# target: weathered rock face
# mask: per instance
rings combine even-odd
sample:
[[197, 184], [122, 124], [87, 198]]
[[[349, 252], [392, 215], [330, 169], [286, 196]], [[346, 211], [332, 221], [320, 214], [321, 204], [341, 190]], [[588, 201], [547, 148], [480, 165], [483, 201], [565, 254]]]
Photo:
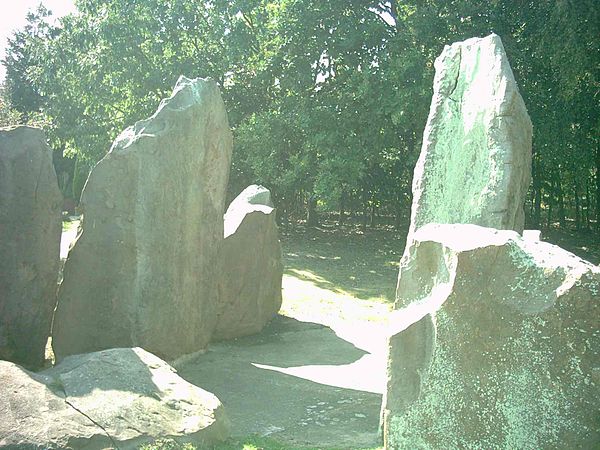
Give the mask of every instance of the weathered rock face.
[[53, 346], [57, 358], [106, 348], [140, 346], [166, 359], [171, 359], [200, 350], [207, 345], [216, 322], [215, 262], [223, 239], [223, 222], [224, 200], [230, 165], [232, 139], [223, 102], [215, 81], [202, 79], [190, 80], [181, 76], [170, 98], [163, 100], [154, 116], [127, 129], [117, 138], [108, 154], [92, 171], [82, 194], [83, 221], [81, 233], [66, 262], [53, 329]]
[[413, 181], [413, 200], [409, 239], [416, 230], [427, 223], [469, 223], [494, 228], [522, 231], [524, 222], [523, 205], [530, 178], [532, 126], [499, 37], [493, 34], [485, 38], [475, 38], [447, 46], [435, 62], [434, 92], [420, 156], [415, 169]]
[[600, 409], [600, 269], [551, 244], [524, 240], [514, 231], [501, 231], [470, 225], [431, 225], [419, 229], [409, 250], [411, 264], [403, 269], [397, 293], [408, 306], [393, 313], [395, 329], [391, 337], [387, 393], [384, 399], [383, 414], [386, 449], [426, 448], [598, 448], [600, 444], [598, 413]]
[[218, 292], [219, 297], [218, 320], [214, 335], [215, 340], [232, 338], [252, 334], [260, 331], [279, 310], [282, 300], [281, 292], [283, 268], [281, 250], [276, 222], [275, 213], [268, 190], [261, 186], [252, 185], [245, 189], [230, 205], [224, 217], [225, 238], [219, 262]]
[[176, 439], [180, 442], [209, 445], [228, 437], [229, 423], [220, 401], [213, 395], [181, 379], [170, 366], [155, 356], [139, 348], [106, 350], [100, 352], [69, 357], [56, 367], [37, 374], [26, 371], [13, 364], [0, 361], [0, 418], [0, 448], [106, 448], [137, 449], [140, 445], [158, 439]]
[[33, 369], [42, 365], [53, 312], [55, 306], [61, 231], [61, 212], [62, 196], [59, 190], [56, 176], [52, 163], [52, 153], [41, 130], [25, 126], [0, 129], [0, 359], [13, 361]]

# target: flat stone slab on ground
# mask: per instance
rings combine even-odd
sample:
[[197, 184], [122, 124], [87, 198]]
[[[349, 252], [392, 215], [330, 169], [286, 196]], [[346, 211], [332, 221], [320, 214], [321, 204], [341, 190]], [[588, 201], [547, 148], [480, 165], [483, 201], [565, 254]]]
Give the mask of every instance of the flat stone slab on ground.
[[181, 379], [172, 367], [157, 357], [139, 348], [129, 349], [113, 349], [89, 354], [68, 356], [58, 366], [36, 374], [27, 371], [11, 363], [0, 361], [0, 448], [54, 448], [95, 449], [106, 448], [137, 449], [140, 445], [159, 439], [175, 439], [182, 443], [188, 442], [200, 446], [212, 444], [228, 438], [229, 422], [219, 400], [212, 394]]
[[[322, 448], [366, 448], [379, 446], [378, 426], [382, 395], [348, 388], [355, 385], [359, 390], [363, 373], [356, 373], [357, 367], [352, 364], [369, 354], [340, 338], [330, 329], [319, 324], [302, 322], [278, 315], [260, 334], [211, 345], [207, 353], [178, 366], [179, 375], [193, 383], [200, 383], [222, 400], [232, 423], [232, 437], [244, 437], [252, 434], [267, 435], [290, 445], [304, 445]], [[307, 379], [306, 373], [293, 371], [293, 367], [310, 369], [318, 383]], [[335, 378], [327, 377], [327, 370], [337, 370]], [[318, 371], [321, 366], [324, 372], [322, 379]], [[352, 380], [354, 376], [355, 382], [344, 383], [344, 379]]]

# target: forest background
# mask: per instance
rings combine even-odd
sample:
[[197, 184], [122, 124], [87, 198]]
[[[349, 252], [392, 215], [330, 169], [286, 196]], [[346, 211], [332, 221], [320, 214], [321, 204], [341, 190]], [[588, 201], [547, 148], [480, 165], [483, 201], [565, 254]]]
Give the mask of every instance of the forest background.
[[0, 126], [27, 123], [43, 127], [49, 137], [61, 188], [65, 196], [77, 202], [90, 169], [105, 155], [118, 132], [153, 113], [161, 99], [169, 95], [178, 77], [213, 77], [221, 86], [235, 140], [229, 191], [230, 199], [251, 183], [259, 183], [271, 189], [282, 222], [306, 219], [309, 226], [317, 223], [320, 214], [335, 214], [341, 224], [349, 215], [361, 221], [364, 228], [382, 222], [402, 227], [410, 213], [412, 174], [419, 152], [432, 93], [433, 61], [446, 44], [495, 32], [503, 42], [534, 127], [532, 179], [526, 206], [528, 227], [571, 226], [577, 229], [600, 229], [600, 8], [595, 0], [378, 1], [362, 0], [76, 0], [77, 12], [55, 21], [43, 6], [28, 15], [26, 26], [12, 34], [4, 61], [7, 77], [0, 89]]

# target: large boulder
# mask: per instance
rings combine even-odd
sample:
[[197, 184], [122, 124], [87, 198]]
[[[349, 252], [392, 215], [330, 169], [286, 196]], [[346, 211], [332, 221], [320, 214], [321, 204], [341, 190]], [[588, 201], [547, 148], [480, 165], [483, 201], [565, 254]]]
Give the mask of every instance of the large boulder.
[[215, 340], [229, 339], [259, 332], [266, 324], [278, 312], [282, 302], [281, 292], [283, 268], [281, 251], [275, 214], [268, 189], [261, 186], [252, 185], [245, 189], [230, 205], [224, 217], [224, 241], [219, 262], [218, 293], [219, 299], [217, 325], [213, 336]]
[[600, 268], [548, 243], [523, 240], [515, 231], [502, 231], [470, 225], [444, 225], [430, 224], [418, 230], [408, 251], [411, 263], [403, 269], [398, 288], [399, 303], [408, 306], [393, 312], [388, 367], [388, 384], [383, 407], [384, 437], [388, 449], [491, 448], [539, 449], [544, 448], [600, 448], [598, 413], [600, 409]]
[[427, 223], [469, 223], [494, 228], [522, 231], [524, 222], [523, 204], [530, 181], [532, 126], [499, 37], [493, 34], [487, 37], [471, 39], [446, 46], [435, 62], [434, 92], [423, 139], [422, 149], [414, 172], [412, 213], [408, 241], [416, 230]]
[[0, 129], [0, 359], [12, 361], [31, 368], [36, 368], [43, 364], [53, 311], [55, 307], [61, 232], [61, 211], [62, 199], [52, 161], [52, 151], [47, 145], [44, 133], [39, 129], [26, 126]]
[[140, 445], [159, 439], [172, 439], [182, 443], [192, 443], [200, 446], [211, 445], [228, 437], [229, 423], [220, 402], [214, 395], [191, 384], [179, 377], [173, 368], [155, 356], [139, 348], [127, 349], [113, 349], [89, 354], [69, 356], [58, 366], [37, 374], [29, 372], [11, 363], [0, 361], [0, 423], [0, 448], [50, 448], [97, 449], [104, 448], [137, 449]]
[[223, 102], [215, 81], [202, 79], [190, 80], [181, 76], [170, 98], [163, 100], [153, 116], [126, 129], [115, 141], [110, 151], [91, 172], [82, 194], [81, 205], [83, 212], [82, 231], [66, 261], [53, 328], [53, 347], [58, 360], [67, 355], [109, 348], [140, 346], [168, 360], [203, 349], [207, 345], [216, 323], [216, 264], [219, 248], [223, 240], [223, 211], [231, 157], [232, 139]]

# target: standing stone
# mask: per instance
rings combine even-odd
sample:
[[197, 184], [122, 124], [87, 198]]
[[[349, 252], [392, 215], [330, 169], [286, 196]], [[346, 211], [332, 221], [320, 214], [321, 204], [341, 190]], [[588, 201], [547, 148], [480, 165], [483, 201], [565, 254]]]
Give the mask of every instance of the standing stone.
[[283, 268], [281, 251], [275, 214], [268, 189], [261, 186], [252, 185], [245, 189], [230, 205], [224, 217], [224, 232], [225, 238], [221, 253], [218, 284], [219, 297], [217, 326], [215, 330], [214, 339], [229, 339], [259, 332], [274, 315], [278, 312], [282, 302], [281, 292]]
[[442, 53], [435, 61], [434, 93], [424, 134], [421, 153], [414, 172], [413, 185], [413, 200], [408, 242], [415, 230], [428, 223], [469, 223], [494, 228], [522, 231], [524, 223], [523, 203], [530, 181], [532, 126], [499, 37], [493, 34], [484, 38], [474, 38], [445, 47]]
[[216, 261], [223, 238], [223, 210], [231, 157], [232, 139], [223, 102], [215, 81], [180, 77], [170, 98], [163, 100], [155, 114], [127, 129], [119, 135], [108, 153], [91, 172], [82, 194], [81, 206], [83, 210], [82, 231], [66, 261], [53, 330], [53, 347], [58, 360], [67, 355], [115, 347], [139, 346], [168, 360], [203, 349], [208, 343], [216, 322]]
[[444, 225], [430, 224], [417, 231], [410, 251], [413, 264], [406, 268], [398, 287], [409, 299], [409, 306], [394, 313], [388, 370], [388, 384], [383, 407], [385, 449], [487, 448], [491, 449], [600, 448], [600, 268], [548, 243], [523, 240], [515, 231], [502, 231], [470, 225]]
[[41, 130], [26, 126], [0, 129], [0, 359], [12, 361], [31, 368], [37, 368], [43, 364], [46, 344], [48, 339], [53, 311], [55, 307], [61, 231], [61, 212], [62, 196], [59, 190], [56, 176], [52, 163], [52, 153]]

